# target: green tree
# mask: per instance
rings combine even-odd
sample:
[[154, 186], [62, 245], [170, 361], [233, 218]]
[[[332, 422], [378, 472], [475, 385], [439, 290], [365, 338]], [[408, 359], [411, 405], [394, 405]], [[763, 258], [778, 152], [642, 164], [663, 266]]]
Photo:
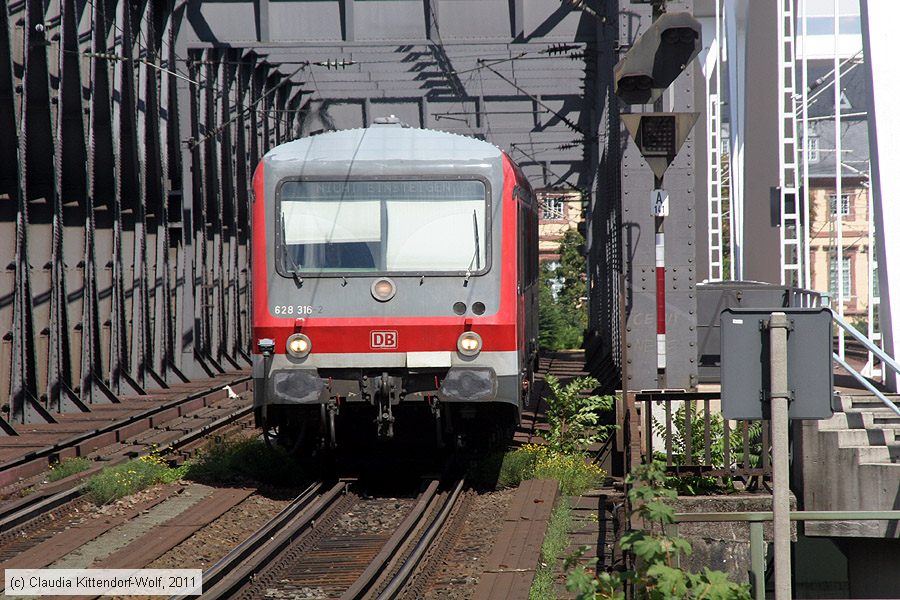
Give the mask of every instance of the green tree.
[[571, 316], [566, 314], [565, 308], [558, 298], [553, 294], [553, 287], [556, 280], [555, 274], [545, 263], [540, 269], [539, 314], [539, 343], [541, 348], [552, 351], [578, 347], [581, 342], [582, 331], [571, 323]]
[[[585, 260], [583, 254], [584, 237], [575, 228], [571, 228], [565, 232], [560, 245], [560, 264], [555, 270], [550, 270], [547, 264], [542, 264], [540, 271], [540, 287], [539, 342], [542, 348], [553, 351], [581, 347], [584, 329], [587, 325], [587, 316], [585, 299], [586, 291]], [[553, 292], [554, 285], [559, 287], [558, 293]]]
[[559, 295], [559, 300], [565, 311], [571, 315], [570, 322], [582, 330], [586, 328], [587, 324], [586, 301], [587, 290], [586, 283], [586, 263], [584, 253], [584, 238], [577, 228], [571, 228], [566, 231], [560, 244], [560, 264], [555, 273], [559, 279], [562, 285]]

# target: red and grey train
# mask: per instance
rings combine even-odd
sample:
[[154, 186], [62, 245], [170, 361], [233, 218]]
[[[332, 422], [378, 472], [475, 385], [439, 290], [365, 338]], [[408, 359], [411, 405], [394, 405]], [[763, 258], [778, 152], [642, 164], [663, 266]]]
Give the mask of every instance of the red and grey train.
[[538, 241], [536, 197], [520, 169], [504, 152], [484, 141], [449, 133], [409, 127], [389, 117], [364, 128], [326, 133], [280, 145], [266, 154], [254, 174], [253, 233], [253, 357], [254, 401], [258, 426], [287, 445], [305, 440], [334, 446], [339, 434], [356, 437], [344, 427], [375, 423], [371, 433], [390, 438], [403, 427], [404, 413], [431, 411], [439, 431], [487, 431], [485, 425], [514, 423], [527, 399], [537, 359]]

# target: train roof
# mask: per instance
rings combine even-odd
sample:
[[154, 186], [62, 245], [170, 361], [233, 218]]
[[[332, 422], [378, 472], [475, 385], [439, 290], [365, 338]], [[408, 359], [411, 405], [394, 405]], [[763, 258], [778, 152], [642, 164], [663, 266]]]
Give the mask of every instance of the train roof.
[[280, 145], [270, 151], [264, 158], [267, 164], [276, 167], [297, 167], [299, 162], [303, 164], [303, 171], [311, 174], [319, 168], [329, 170], [335, 166], [353, 164], [361, 168], [384, 166], [400, 163], [454, 164], [462, 167], [478, 165], [495, 164], [501, 157], [500, 149], [489, 143], [473, 138], [441, 131], [412, 128], [389, 119], [387, 123], [376, 123], [366, 128], [335, 131], [300, 139]]

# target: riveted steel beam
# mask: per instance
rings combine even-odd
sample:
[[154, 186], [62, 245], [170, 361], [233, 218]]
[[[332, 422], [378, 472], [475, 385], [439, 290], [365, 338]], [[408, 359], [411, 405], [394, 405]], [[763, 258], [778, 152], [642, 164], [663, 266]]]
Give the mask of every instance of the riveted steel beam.
[[[111, 93], [108, 60], [98, 57], [107, 53], [107, 28], [104, 3], [96, 3], [90, 14], [91, 33], [89, 51], [95, 56], [90, 62], [91, 95], [88, 102], [87, 163], [87, 193], [84, 223], [84, 271], [81, 359], [81, 399], [88, 404], [115, 402], [116, 398], [103, 374], [109, 341], [108, 329], [104, 315], [108, 313], [107, 263], [98, 266], [98, 256], [105, 256], [100, 243], [109, 237], [103, 234], [98, 235], [98, 209], [102, 229], [107, 231], [109, 224], [109, 198], [115, 189], [115, 175], [111, 167], [114, 163], [112, 132]], [[101, 287], [104, 292], [104, 309], [101, 313]]]
[[59, 87], [56, 105], [57, 109], [54, 172], [54, 187], [52, 191], [50, 313], [49, 352], [47, 384], [48, 409], [56, 413], [88, 410], [72, 388], [73, 377], [71, 359], [71, 348], [74, 342], [69, 318], [70, 304], [66, 274], [70, 267], [68, 260], [77, 260], [81, 253], [81, 244], [72, 239], [67, 243], [66, 216], [79, 214], [86, 198], [87, 185], [85, 166], [86, 158], [77, 35], [75, 16], [75, 1], [68, 0], [61, 3], [60, 57], [58, 75]]
[[[131, 25], [131, 3], [119, 3], [116, 8], [114, 54], [120, 58], [114, 61], [113, 128], [115, 142], [117, 187], [112, 199], [112, 216], [113, 220], [111, 346], [109, 371], [112, 390], [120, 394], [143, 394], [142, 374], [132, 370], [133, 365], [139, 367], [143, 364], [143, 345], [138, 343], [134, 365], [129, 361], [128, 328], [128, 306], [138, 306], [132, 313], [132, 326], [138, 317], [137, 330], [131, 329], [132, 338], [142, 337], [144, 305], [140, 287], [141, 272], [145, 267], [144, 226], [144, 208], [141, 200], [136, 142], [134, 46]], [[130, 281], [126, 274], [124, 264], [126, 252], [137, 272]]]
[[[53, 146], [47, 49], [49, 45], [45, 28], [42, 2], [32, 0], [26, 3], [23, 36], [23, 72], [19, 146], [20, 193], [16, 232], [16, 283], [13, 382], [11, 417], [14, 422], [55, 421], [46, 406], [47, 395], [39, 396], [38, 380], [46, 380], [47, 353], [42, 350], [52, 343], [47, 308], [50, 264], [43, 246], [31, 248], [47, 238], [47, 229], [54, 192]], [[33, 270], [32, 254], [44, 259], [39, 272]], [[39, 307], [42, 327], [37, 332], [33, 322]], [[44, 342], [39, 345], [34, 333], [39, 333]], [[37, 299], [34, 288], [37, 282], [41, 293]]]

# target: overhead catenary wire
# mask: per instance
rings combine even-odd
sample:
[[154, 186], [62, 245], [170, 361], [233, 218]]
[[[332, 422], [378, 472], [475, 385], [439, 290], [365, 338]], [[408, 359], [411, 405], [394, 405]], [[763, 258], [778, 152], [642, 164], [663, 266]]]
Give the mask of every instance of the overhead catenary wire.
[[489, 65], [484, 65], [487, 69], [517, 89], [521, 93], [527, 96], [535, 102], [552, 113], [571, 129], [584, 135], [584, 131], [579, 126], [564, 115], [555, 110], [533, 95], [527, 92], [514, 82], [498, 71], [494, 69]]
[[[139, 26], [136, 31], [137, 35], [132, 37], [133, 44], [138, 47], [138, 58], [113, 55], [117, 57], [105, 56], [109, 60], [130, 60], [142, 63], [148, 66], [198, 86], [214, 90], [219, 95], [226, 93], [216, 83], [203, 75], [202, 71], [198, 71], [198, 80], [194, 80], [187, 75], [178, 71], [177, 66], [173, 65], [169, 69], [168, 60], [163, 61], [167, 66], [158, 65], [141, 56], [161, 56], [144, 41], [143, 29]], [[236, 61], [208, 61], [182, 58], [174, 49], [170, 49], [176, 63], [181, 62], [187, 64], [229, 64]], [[107, 22], [119, 33], [120, 39], [124, 39], [125, 32], [116, 21], [115, 14], [111, 18], [107, 18]], [[309, 60], [295, 63], [288, 61], [278, 64], [298, 64], [302, 66], [309, 66]], [[93, 10], [98, 10], [93, 0], [86, 0]], [[260, 62], [254, 61], [245, 61], [251, 64], [269, 64], [264, 60]], [[187, 3], [183, 1], [172, 10], [177, 10]], [[80, 53], [87, 55], [101, 55], [110, 53]], [[141, 22], [145, 21], [146, 10], [141, 17]], [[270, 65], [277, 70], [277, 65]]]
[[243, 114], [253, 109], [256, 105], [282, 87], [284, 84], [292, 81], [292, 77], [302, 70], [308, 67], [308, 63], [300, 66], [247, 106], [236, 112], [236, 114], [199, 139], [189, 141], [189, 147], [192, 149], [212, 138], [218, 135], [223, 130], [234, 122]]
[[551, 169], [547, 163], [547, 161], [542, 161], [538, 159], [532, 154], [525, 151], [519, 147], [514, 147], [513, 149], [518, 151], [524, 156], [532, 160], [535, 164], [540, 166], [549, 173], [555, 177], [560, 184], [565, 185], [578, 192], [584, 194], [584, 191], [568, 181], [568, 180]]
[[83, 52], [71, 50], [62, 50], [66, 53], [73, 54], [85, 57], [113, 61], [130, 61], [144, 64], [159, 71], [173, 76], [198, 86], [203, 86], [204, 84], [178, 72], [156, 64], [147, 59], [124, 56], [111, 53]]
[[[179, 73], [175, 64], [170, 68], [159, 65], [155, 65], [145, 59], [135, 59], [132, 57], [121, 57], [121, 60], [129, 59], [138, 61], [185, 80], [197, 84], [183, 73]], [[132, 38], [133, 44], [137, 45], [138, 49], [138, 55], [152, 56], [157, 55], [143, 39], [141, 27], [137, 27], [137, 39]], [[125, 32], [118, 24], [114, 15], [108, 19], [104, 10], [104, 16], [109, 24], [119, 32], [120, 39], [124, 39]], [[93, 10], [98, 10], [93, 0], [86, 0]], [[176, 62], [182, 60], [172, 48], [171, 53], [175, 56]], [[144, 20], [142, 15], [141, 22]]]

